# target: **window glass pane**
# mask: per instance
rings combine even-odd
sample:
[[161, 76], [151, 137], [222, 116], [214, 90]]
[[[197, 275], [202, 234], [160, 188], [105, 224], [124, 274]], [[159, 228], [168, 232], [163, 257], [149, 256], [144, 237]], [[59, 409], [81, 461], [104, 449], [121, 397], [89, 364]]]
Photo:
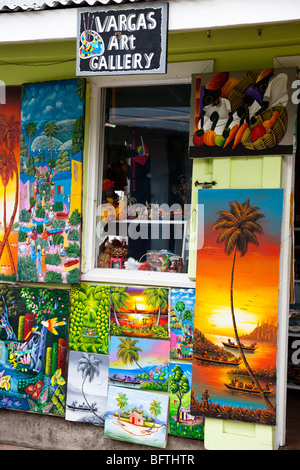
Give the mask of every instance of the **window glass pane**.
[[192, 161], [187, 157], [189, 130], [190, 100], [190, 85], [150, 86], [116, 88], [106, 89], [106, 105], [104, 151], [102, 171], [102, 187], [99, 196], [100, 211], [99, 246], [98, 267], [133, 268], [172, 272], [185, 272], [187, 268], [187, 246]]

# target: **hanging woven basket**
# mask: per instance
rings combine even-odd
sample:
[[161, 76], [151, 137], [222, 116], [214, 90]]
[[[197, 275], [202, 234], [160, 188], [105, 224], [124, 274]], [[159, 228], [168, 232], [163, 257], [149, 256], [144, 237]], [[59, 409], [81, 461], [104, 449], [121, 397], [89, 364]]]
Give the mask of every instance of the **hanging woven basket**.
[[[244, 147], [250, 150], [262, 150], [272, 148], [278, 145], [283, 138], [286, 132], [288, 125], [288, 116], [285, 106], [279, 105], [267, 109], [260, 114], [257, 118], [255, 124], [251, 124], [246, 130], [242, 137], [241, 142]], [[263, 135], [258, 139], [253, 142], [251, 139], [251, 132], [256, 126], [261, 125], [272, 117], [274, 111], [278, 111], [279, 114], [275, 122], [271, 128]]]

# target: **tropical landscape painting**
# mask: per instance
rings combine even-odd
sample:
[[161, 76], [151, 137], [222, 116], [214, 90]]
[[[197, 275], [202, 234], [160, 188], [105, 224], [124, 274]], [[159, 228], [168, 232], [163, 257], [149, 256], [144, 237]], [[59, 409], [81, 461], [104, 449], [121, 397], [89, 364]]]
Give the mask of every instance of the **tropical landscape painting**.
[[0, 290], [0, 408], [4, 408], [64, 416], [65, 412], [65, 393], [68, 344], [67, 337], [69, 309], [69, 291], [65, 290], [28, 287], [20, 287], [2, 284]]
[[275, 155], [293, 154], [296, 148], [295, 131], [296, 106], [292, 101], [293, 83], [297, 78], [296, 68], [278, 69], [269, 69], [211, 73], [192, 76], [192, 97], [189, 152], [190, 157], [208, 157], [237, 156]]
[[108, 388], [108, 355], [85, 353], [78, 351], [70, 351], [69, 358], [66, 406], [65, 419], [70, 421], [90, 423], [97, 425], [104, 425], [105, 419]]
[[169, 426], [169, 434], [189, 438], [199, 439], [204, 440], [204, 421], [203, 417], [198, 417], [191, 415], [190, 410], [192, 371], [192, 362], [181, 363], [170, 362], [169, 367], [170, 393]]
[[19, 181], [20, 147], [21, 87], [5, 87], [5, 103], [0, 103], [0, 197], [1, 201], [0, 210], [0, 280], [11, 281], [15, 281], [17, 273], [18, 233], [19, 197]]
[[200, 190], [198, 203], [204, 205], [204, 245], [198, 250], [196, 286], [193, 364], [191, 399], [191, 413], [196, 416], [200, 416], [275, 425], [277, 331], [279, 266], [283, 193], [283, 189], [217, 189], [208, 191]]
[[81, 283], [80, 285], [73, 285], [71, 289], [70, 312], [69, 345], [70, 350], [103, 354], [108, 354], [109, 344], [109, 316], [110, 286], [93, 285]]
[[116, 387], [110, 385], [109, 388], [104, 432], [104, 436], [110, 438], [138, 444], [162, 448], [166, 447], [168, 433], [167, 430], [169, 401], [169, 394], [157, 394], [154, 392], [138, 391], [125, 388]]
[[73, 79], [60, 81], [26, 84], [22, 86], [20, 164], [20, 200], [18, 250], [18, 273], [17, 277], [18, 281], [63, 283], [78, 284], [80, 279], [82, 174], [82, 165], [85, 83], [83, 79]]
[[181, 359], [191, 361], [193, 352], [193, 339], [194, 321], [195, 299], [195, 289], [178, 289], [172, 288], [170, 291], [170, 335], [171, 345], [170, 358], [173, 360]]
[[169, 379], [169, 358], [170, 344], [169, 340], [163, 340], [143, 338], [138, 338], [120, 337], [112, 336], [110, 345], [109, 368], [109, 384], [117, 386], [124, 386], [137, 389], [155, 390], [161, 392], [168, 392]]
[[169, 290], [164, 288], [158, 288], [152, 287], [146, 288], [145, 287], [111, 287], [111, 296], [110, 331], [111, 335], [122, 335], [140, 337], [169, 338], [168, 316], [169, 306]]

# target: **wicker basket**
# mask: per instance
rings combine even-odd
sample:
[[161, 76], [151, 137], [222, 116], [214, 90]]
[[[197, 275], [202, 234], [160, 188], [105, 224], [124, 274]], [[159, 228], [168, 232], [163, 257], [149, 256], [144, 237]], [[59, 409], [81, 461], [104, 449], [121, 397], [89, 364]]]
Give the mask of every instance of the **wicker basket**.
[[[279, 105], [267, 109], [258, 116], [255, 124], [251, 124], [246, 130], [242, 137], [241, 142], [244, 147], [250, 150], [262, 150], [275, 147], [277, 145], [278, 145], [283, 138], [286, 132], [288, 124], [288, 116], [285, 106]], [[261, 125], [265, 121], [271, 118], [274, 111], [278, 111], [279, 115], [271, 129], [258, 139], [252, 143], [251, 136], [251, 132], [256, 125]]]
[[230, 102], [231, 108], [232, 113], [235, 113], [244, 102], [245, 94], [249, 86], [255, 84], [256, 80], [258, 76], [258, 72], [253, 71], [249, 71], [241, 77], [237, 84], [234, 87], [227, 97]]

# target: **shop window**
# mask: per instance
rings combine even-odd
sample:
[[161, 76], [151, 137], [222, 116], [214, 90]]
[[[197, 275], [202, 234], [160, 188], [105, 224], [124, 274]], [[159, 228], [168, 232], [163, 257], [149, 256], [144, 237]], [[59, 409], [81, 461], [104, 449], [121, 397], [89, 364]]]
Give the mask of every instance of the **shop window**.
[[102, 142], [103, 148], [99, 171], [96, 242], [98, 268], [126, 268], [134, 271], [141, 270], [175, 273], [187, 272], [188, 258], [189, 209], [190, 203], [192, 161], [187, 157], [189, 133], [190, 103], [190, 84], [138, 86], [106, 88], [105, 93], [104, 129]]

